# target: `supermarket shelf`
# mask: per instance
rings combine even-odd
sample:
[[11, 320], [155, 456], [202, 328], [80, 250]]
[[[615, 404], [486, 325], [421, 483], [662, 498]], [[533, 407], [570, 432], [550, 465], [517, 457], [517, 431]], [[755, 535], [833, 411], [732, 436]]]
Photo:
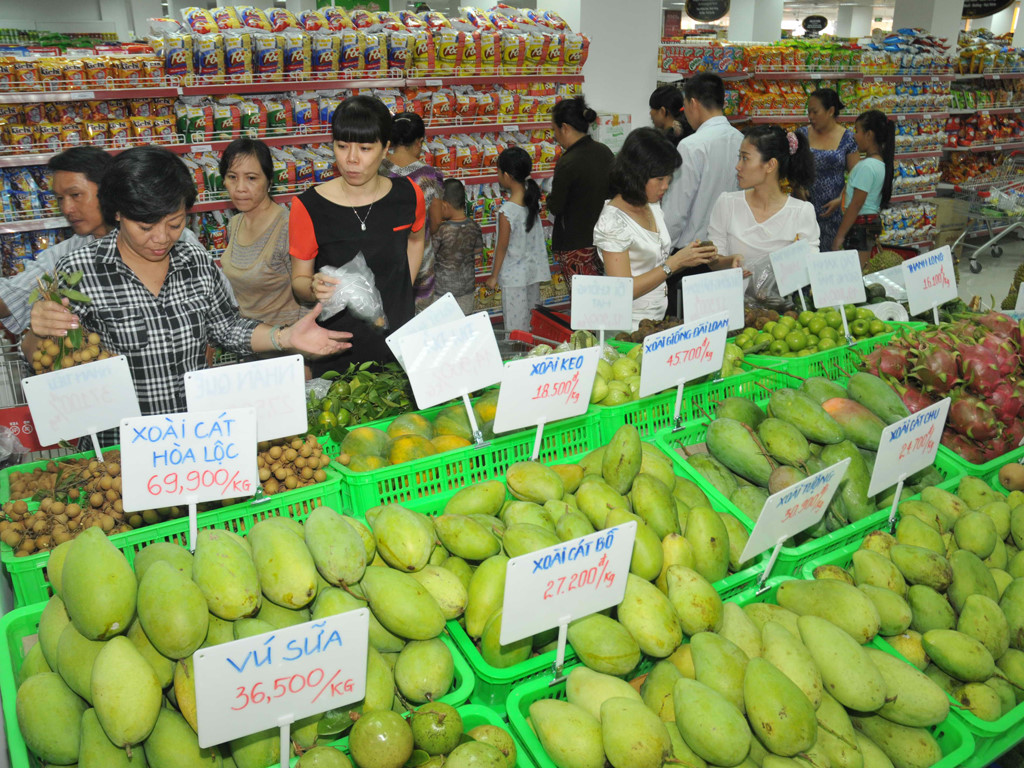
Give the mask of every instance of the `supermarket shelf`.
[[958, 74], [953, 78], [956, 80], [987, 79], [991, 80], [1024, 78], [1024, 70], [1017, 72], [989, 73], [965, 74]]
[[877, 244], [883, 247], [908, 248], [929, 248], [934, 245], [934, 240], [930, 239], [915, 241], [907, 242], [888, 242], [878, 241]]
[[37, 91], [21, 93], [11, 92], [0, 92], [0, 104], [16, 104], [54, 102], [87, 101], [132, 98], [151, 98], [168, 97], [175, 98], [181, 94], [182, 90], [177, 87], [145, 87], [87, 90], [59, 91]]
[[1024, 149], [1024, 142], [1004, 142], [1006, 143], [978, 144], [976, 143], [969, 146], [959, 147], [947, 147], [944, 151], [959, 152], [977, 152], [1001, 150], [1017, 150]]
[[898, 120], [917, 120], [940, 119], [944, 119], [950, 116], [948, 111], [930, 111], [926, 112], [904, 113], [889, 113], [889, 116]]
[[479, 133], [494, 133], [503, 131], [512, 132], [551, 129], [551, 121], [536, 122], [538, 121], [528, 122], [498, 123], [493, 122], [479, 123], [456, 123], [430, 126], [426, 126], [426, 136], [432, 136], [454, 134]]
[[[487, 175], [473, 176], [463, 176], [457, 171], [453, 173], [444, 173], [446, 178], [459, 178], [465, 185], [497, 183], [497, 173]], [[546, 178], [553, 176], [553, 170], [547, 170], [535, 171], [531, 173], [531, 178], [536, 179]]]
[[898, 152], [894, 154], [894, 160], [905, 160], [936, 157], [941, 154], [943, 150], [941, 148], [928, 151], [906, 152]]
[[20, 221], [8, 222], [0, 221], [0, 234], [5, 234], [34, 231], [42, 229], [58, 228], [67, 226], [67, 220], [62, 216], [50, 217], [30, 219]]
[[894, 74], [878, 75], [863, 73], [861, 79], [865, 81], [884, 82], [950, 82], [956, 79], [956, 75], [945, 73], [936, 73]]
[[891, 196], [890, 203], [908, 202], [912, 202], [923, 199], [936, 197], [937, 193], [937, 189], [931, 189], [907, 194]]
[[434, 77], [419, 77], [405, 78], [402, 83], [407, 87], [434, 87], [458, 85], [476, 85], [493, 84], [504, 85], [518, 83], [528, 83], [557, 81], [562, 84], [583, 84], [584, 78], [582, 74], [537, 73], [529, 74], [521, 74], [504, 73], [495, 75], [467, 76], [455, 76], [440, 74]]
[[407, 82], [404, 78], [358, 79], [315, 79], [256, 82], [246, 82], [215, 84], [191, 85], [182, 86], [180, 91], [183, 96], [215, 96], [237, 94], [253, 94], [295, 91], [357, 89], [371, 89], [400, 88], [405, 86]]
[[949, 114], [954, 116], [967, 115], [974, 115], [982, 113], [993, 115], [1017, 114], [1024, 110], [1024, 105], [1019, 105], [1010, 107], [1000, 107], [977, 109], [951, 109]]

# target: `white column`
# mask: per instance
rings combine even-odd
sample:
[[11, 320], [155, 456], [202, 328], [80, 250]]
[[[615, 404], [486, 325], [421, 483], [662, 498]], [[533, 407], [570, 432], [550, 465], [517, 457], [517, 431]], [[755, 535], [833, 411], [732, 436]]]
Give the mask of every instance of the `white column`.
[[1013, 18], [1014, 6], [1012, 5], [1002, 11], [991, 16], [970, 20], [970, 26], [972, 30], [976, 30], [984, 28], [989, 30], [995, 35], [1001, 35], [1011, 31], [1012, 22]]
[[962, 24], [963, 0], [896, 0], [893, 19], [893, 30], [908, 27], [924, 29], [936, 36], [946, 38], [954, 47]]
[[838, 9], [836, 25], [836, 36], [846, 38], [858, 38], [870, 36], [873, 14], [873, 8], [869, 6], [857, 6], [841, 5]]
[[740, 42], [773, 42], [781, 39], [781, 29], [783, 14], [783, 0], [732, 0], [729, 15], [728, 40]]

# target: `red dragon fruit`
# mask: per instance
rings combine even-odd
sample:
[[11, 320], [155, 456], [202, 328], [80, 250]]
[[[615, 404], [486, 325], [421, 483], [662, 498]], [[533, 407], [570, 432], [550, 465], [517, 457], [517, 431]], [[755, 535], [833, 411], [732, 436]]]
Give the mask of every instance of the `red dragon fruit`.
[[940, 442], [959, 456], [966, 461], [973, 464], [981, 464], [985, 462], [982, 450], [972, 441], [948, 427], [943, 432]]
[[996, 356], [999, 374], [1005, 377], [1016, 371], [1019, 361], [1018, 352], [1012, 341], [992, 333], [985, 333], [978, 342], [981, 346], [991, 351]]
[[948, 421], [951, 427], [962, 435], [981, 442], [992, 440], [1000, 434], [1000, 427], [990, 407], [982, 400], [975, 396], [961, 392], [954, 396], [950, 407]]
[[943, 348], [932, 345], [919, 353], [916, 359], [916, 366], [911, 370], [911, 374], [920, 381], [925, 390], [941, 395], [950, 391], [956, 385], [959, 374], [956, 359], [953, 353]]
[[1003, 438], [1011, 444], [1009, 450], [1016, 449], [1024, 438], [1024, 420], [1018, 419], [1008, 425], [1003, 434]]
[[905, 380], [907, 365], [906, 352], [888, 347], [880, 347], [862, 358], [865, 371], [879, 377], [888, 376], [900, 381]]
[[902, 386], [897, 383], [892, 383], [893, 388], [899, 395], [903, 402], [911, 413], [915, 413], [931, 405], [936, 401], [920, 390], [911, 385]]
[[971, 318], [974, 322], [987, 328], [993, 333], [1010, 340], [1016, 348], [1020, 349], [1022, 345], [1021, 329], [1018, 323], [1006, 315], [999, 312], [991, 311]]
[[984, 397], [988, 397], [992, 393], [1002, 380], [999, 370], [999, 361], [995, 353], [984, 347], [977, 345], [961, 344], [959, 348], [959, 363], [961, 376], [971, 391]]
[[986, 400], [996, 417], [1005, 424], [1011, 424], [1024, 406], [1024, 402], [1017, 394], [1014, 387], [1008, 381], [1002, 380], [996, 387]]

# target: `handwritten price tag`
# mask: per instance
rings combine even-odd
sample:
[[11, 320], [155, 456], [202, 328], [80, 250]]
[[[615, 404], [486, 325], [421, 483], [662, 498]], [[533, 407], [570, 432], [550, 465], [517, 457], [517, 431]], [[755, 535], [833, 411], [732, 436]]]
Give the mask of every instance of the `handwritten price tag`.
[[513, 361], [505, 363], [494, 421], [494, 432], [500, 433], [580, 415], [587, 411], [600, 356], [598, 346], [585, 349]]
[[607, 330], [629, 330], [632, 326], [633, 282], [631, 278], [624, 278], [600, 276], [573, 275], [572, 279], [571, 326], [574, 329]]
[[362, 700], [365, 694], [369, 617], [367, 607], [200, 650], [194, 656], [199, 746], [206, 747], [291, 722], [307, 716]]
[[500, 644], [507, 644], [618, 604], [623, 600], [636, 532], [636, 522], [628, 523], [601, 531], [511, 559], [507, 565]]
[[399, 341], [402, 337], [427, 330], [433, 327], [463, 320], [465, 316], [453, 295], [449, 292], [437, 300], [390, 335], [385, 340], [398, 362], [405, 368], [404, 359], [401, 355]]
[[256, 413], [251, 407], [220, 411], [198, 411], [124, 419], [120, 426], [121, 461], [123, 482], [122, 497], [125, 512], [253, 495], [258, 485], [258, 471], [256, 461]]
[[919, 314], [949, 301], [955, 300], [958, 296], [958, 290], [953, 269], [953, 261], [950, 246], [946, 245], [917, 257], [903, 262], [902, 267], [911, 315]]
[[873, 496], [898, 483], [901, 477], [905, 477], [933, 465], [951, 404], [949, 397], [938, 402], [886, 427], [883, 431], [868, 491], [868, 496]]
[[487, 312], [481, 312], [459, 321], [435, 327], [400, 338], [399, 345], [418, 407], [426, 408], [491, 385], [499, 381], [503, 373], [502, 361]]
[[684, 316], [688, 321], [700, 320], [723, 311], [727, 312], [730, 330], [740, 330], [744, 325], [743, 298], [744, 292], [742, 270], [738, 268], [711, 272], [705, 274], [682, 277], [682, 285]]
[[820, 308], [839, 305], [865, 303], [866, 295], [858, 252], [853, 250], [819, 253], [807, 260], [807, 269], [815, 305]]
[[741, 555], [741, 562], [755, 556], [815, 524], [821, 519], [845, 475], [851, 460], [847, 458], [770, 496], [766, 501], [752, 533]]
[[264, 441], [305, 432], [307, 428], [304, 364], [302, 355], [292, 355], [186, 373], [184, 379], [188, 410], [205, 411], [222, 410], [238, 407], [252, 407], [257, 415], [257, 440]]
[[140, 416], [140, 408], [126, 357], [117, 356], [27, 378], [21, 381], [40, 444], [51, 445], [63, 440], [73, 439], [114, 427], [124, 418]]
[[644, 346], [639, 395], [645, 397], [714, 372], [722, 367], [725, 345], [730, 322], [726, 312], [720, 312], [712, 316], [647, 336], [644, 340]]
[[800, 290], [810, 282], [807, 269], [808, 258], [815, 258], [816, 250], [807, 240], [799, 240], [769, 255], [770, 260], [780, 294], [784, 296]]

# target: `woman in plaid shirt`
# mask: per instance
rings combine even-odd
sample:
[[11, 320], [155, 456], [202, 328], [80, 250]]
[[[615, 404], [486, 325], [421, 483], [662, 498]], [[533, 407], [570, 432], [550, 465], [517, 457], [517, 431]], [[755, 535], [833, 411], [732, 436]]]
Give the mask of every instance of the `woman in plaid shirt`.
[[62, 335], [79, 326], [100, 334], [102, 347], [128, 358], [143, 415], [186, 411], [183, 376], [187, 372], [204, 368], [206, 345], [213, 344], [243, 355], [274, 350], [297, 352], [312, 356], [335, 354], [351, 346], [349, 333], [331, 331], [315, 324], [319, 305], [291, 326], [273, 326], [240, 317], [210, 256], [203, 248], [182, 238], [187, 212], [196, 199], [196, 188], [189, 171], [178, 156], [165, 149], [149, 146], [130, 149], [116, 156], [100, 186], [100, 203], [105, 219], [118, 225], [107, 235], [59, 259], [57, 271], [84, 274], [75, 288], [91, 298], [90, 303], [37, 301], [31, 311], [31, 326], [23, 341], [23, 352], [30, 359], [41, 337]]

